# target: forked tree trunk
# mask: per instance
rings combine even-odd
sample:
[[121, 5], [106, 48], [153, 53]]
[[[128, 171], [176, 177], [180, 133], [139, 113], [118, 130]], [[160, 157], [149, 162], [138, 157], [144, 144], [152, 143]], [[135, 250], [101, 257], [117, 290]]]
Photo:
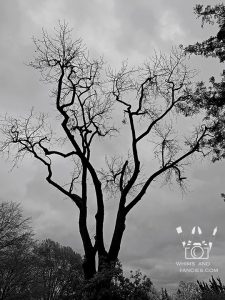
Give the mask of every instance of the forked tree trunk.
[[[123, 208], [119, 208], [118, 212], [114, 231], [111, 244], [108, 252], [105, 250], [104, 245], [102, 232], [103, 230], [103, 220], [96, 215], [96, 220], [98, 226], [96, 226], [98, 230], [96, 236], [96, 242], [94, 247], [91, 243], [90, 238], [88, 232], [86, 222], [86, 209], [80, 211], [80, 218], [79, 222], [80, 232], [82, 239], [85, 252], [85, 259], [83, 265], [84, 276], [87, 281], [93, 278], [97, 275], [98, 286], [94, 287], [98, 290], [111, 287], [109, 286], [115, 273], [115, 268], [119, 253], [122, 239], [125, 228], [126, 213]], [[98, 255], [98, 266], [96, 269], [96, 255]], [[104, 216], [104, 206], [101, 211]]]
[[[125, 218], [124, 215], [121, 219], [121, 217], [117, 220], [111, 246], [109, 250], [109, 252], [104, 252], [104, 255], [101, 251], [100, 253], [85, 251], [90, 254], [86, 255], [85, 254], [85, 259], [83, 264], [83, 268], [84, 274], [86, 280], [92, 279], [96, 274], [102, 274], [103, 277], [112, 279], [113, 273], [114, 268], [115, 268], [119, 253], [122, 239], [125, 228]], [[96, 255], [98, 255], [98, 266], [96, 269]]]

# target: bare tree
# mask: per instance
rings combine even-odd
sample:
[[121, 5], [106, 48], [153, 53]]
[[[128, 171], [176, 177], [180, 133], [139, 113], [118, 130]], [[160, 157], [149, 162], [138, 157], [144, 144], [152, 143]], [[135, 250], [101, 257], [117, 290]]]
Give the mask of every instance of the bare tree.
[[29, 224], [29, 220], [23, 217], [19, 204], [12, 202], [4, 202], [0, 204], [0, 299], [29, 299], [29, 291], [33, 278], [33, 262], [32, 264], [33, 257], [32, 253], [33, 245], [33, 235]]
[[69, 247], [61, 246], [60, 244], [49, 239], [48, 239], [36, 245], [34, 249], [35, 259], [35, 264], [36, 266], [34, 274], [35, 274], [35, 281], [32, 287], [32, 294], [35, 299], [51, 300], [58, 299], [66, 299], [73, 294], [80, 284], [83, 279], [82, 266], [82, 259], [80, 255], [76, 253]]
[[0, 205], [0, 251], [3, 251], [8, 248], [12, 246], [16, 246], [15, 247], [28, 238], [29, 239], [31, 235], [31, 230], [29, 226], [29, 218], [24, 218], [21, 210], [20, 205], [14, 202], [2, 202]]
[[[119, 253], [127, 216], [136, 204], [140, 202], [150, 185], [159, 177], [165, 173], [167, 181], [175, 177], [181, 185], [184, 180], [183, 169], [188, 160], [194, 153], [201, 152], [201, 143], [207, 134], [207, 127], [200, 124], [188, 138], [182, 138], [184, 131], [179, 128], [179, 112], [184, 110], [186, 101], [193, 97], [191, 90], [191, 82], [193, 74], [185, 65], [185, 56], [182, 49], [174, 49], [169, 56], [156, 55], [154, 59], [137, 68], [129, 68], [127, 64], [123, 63], [120, 71], [116, 72], [111, 69], [106, 71], [102, 59], [92, 59], [80, 40], [72, 41], [71, 31], [66, 24], [60, 24], [53, 36], [44, 31], [41, 39], [33, 39], [36, 48], [35, 59], [29, 64], [42, 73], [42, 80], [50, 83], [53, 88], [52, 95], [64, 135], [56, 138], [57, 133], [49, 128], [46, 115], [35, 115], [33, 110], [28, 118], [21, 118], [6, 117], [1, 129], [5, 136], [1, 149], [11, 155], [11, 151], [15, 151], [14, 156], [15, 163], [27, 154], [31, 155], [42, 163], [47, 169], [46, 181], [74, 202], [79, 210], [79, 229], [83, 243], [85, 254], [83, 266], [86, 279], [92, 278], [96, 272], [96, 255], [98, 255], [98, 272], [111, 265], [117, 260]], [[130, 145], [124, 145], [127, 149], [127, 156], [116, 156], [107, 159], [105, 168], [96, 168], [96, 145], [99, 137], [102, 143], [109, 136], [115, 135], [119, 138], [123, 131], [129, 137]], [[107, 193], [115, 195], [119, 198], [117, 216], [115, 222], [115, 227], [109, 249], [105, 247], [103, 232], [104, 228], [104, 198], [108, 197]], [[68, 187], [54, 177], [54, 169], [55, 157], [71, 161], [74, 167]], [[96, 220], [95, 241], [91, 239], [87, 224], [87, 208], [91, 200], [96, 200]], [[152, 168], [141, 168], [144, 162], [142, 151], [144, 147], [148, 147], [151, 157], [155, 155], [156, 160]], [[112, 122], [125, 126], [124, 130], [113, 126]], [[117, 111], [122, 113], [122, 122], [120, 123]], [[174, 129], [178, 121], [178, 130]], [[94, 186], [94, 193], [89, 187]]]

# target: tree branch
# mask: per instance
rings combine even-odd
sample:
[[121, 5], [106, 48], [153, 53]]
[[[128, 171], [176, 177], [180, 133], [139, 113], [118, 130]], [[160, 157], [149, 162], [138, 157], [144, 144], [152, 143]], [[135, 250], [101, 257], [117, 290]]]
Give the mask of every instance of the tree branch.
[[203, 139], [208, 129], [209, 128], [205, 127], [201, 135], [197, 140], [194, 146], [186, 153], [181, 156], [180, 157], [169, 164], [166, 165], [160, 169], [150, 176], [139, 193], [125, 208], [125, 212], [126, 214], [141, 200], [147, 189], [153, 180], [161, 174], [167, 170], [171, 168], [176, 168], [180, 161], [182, 161], [189, 156], [195, 152], [197, 152], [199, 151], [200, 143]]

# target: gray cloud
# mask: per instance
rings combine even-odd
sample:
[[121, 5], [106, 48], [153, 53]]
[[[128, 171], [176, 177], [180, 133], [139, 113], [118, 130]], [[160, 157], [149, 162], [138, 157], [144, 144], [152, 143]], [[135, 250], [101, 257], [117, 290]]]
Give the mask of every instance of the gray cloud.
[[[32, 106], [41, 111], [52, 111], [52, 105], [49, 99], [49, 87], [39, 81], [39, 74], [24, 64], [33, 56], [32, 35], [40, 35], [42, 26], [49, 29], [55, 26], [59, 19], [68, 21], [74, 29], [74, 38], [82, 37], [93, 55], [104, 55], [106, 60], [116, 66], [126, 57], [133, 63], [138, 63], [151, 55], [156, 48], [167, 52], [175, 44], [188, 44], [205, 37], [216, 29], [209, 27], [203, 31], [192, 12], [197, 1], [164, 0], [154, 1], [143, 0], [139, 1], [118, 0], [72, 1], [53, 0], [41, 1], [27, 0], [15, 1], [0, 1], [0, 90], [1, 114], [9, 113], [26, 114]], [[174, 263], [179, 259], [183, 259], [184, 251], [174, 229], [180, 224], [188, 233], [194, 225], [199, 225], [208, 235], [214, 226], [218, 226], [219, 230], [215, 240], [211, 258], [212, 262], [219, 267], [219, 274], [224, 280], [225, 276], [223, 271], [225, 263], [223, 252], [225, 244], [225, 230], [224, 221], [225, 207], [220, 195], [223, 190], [225, 174], [224, 163], [210, 164], [197, 161], [190, 171], [188, 193], [182, 194], [177, 187], [161, 187], [159, 183], [155, 184], [128, 218], [127, 227], [121, 249], [121, 259], [126, 268], [140, 268], [145, 272], [160, 286], [174, 287], [180, 279], [191, 280], [198, 278], [199, 274], [181, 274]], [[49, 237], [65, 244], [73, 246], [75, 250], [82, 252], [82, 247], [76, 222], [78, 216], [73, 204], [45, 182], [45, 172], [40, 165], [29, 159], [12, 172], [8, 172], [10, 165], [1, 160], [0, 176], [1, 200], [12, 200], [21, 202], [27, 215], [32, 215], [34, 229], [40, 239]], [[129, 140], [128, 136], [116, 143], [108, 140], [103, 146], [100, 142], [96, 147], [100, 157], [95, 161], [101, 164], [106, 153], [123, 152], [124, 146]], [[114, 225], [116, 199], [111, 199], [106, 202], [106, 245], [110, 245], [110, 238]], [[218, 71], [214, 61], [193, 58], [194, 65], [203, 68], [206, 80], [212, 69]], [[58, 168], [64, 175], [67, 167], [59, 163]], [[90, 228], [94, 235], [93, 223], [90, 219]], [[209, 278], [211, 274], [203, 274], [204, 279]], [[143, 149], [147, 156], [150, 149]], [[94, 204], [90, 211], [92, 218]]]

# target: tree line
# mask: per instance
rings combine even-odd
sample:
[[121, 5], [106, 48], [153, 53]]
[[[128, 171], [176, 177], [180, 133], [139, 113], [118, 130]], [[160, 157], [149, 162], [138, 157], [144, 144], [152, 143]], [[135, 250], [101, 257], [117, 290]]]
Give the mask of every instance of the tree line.
[[[2, 202], [0, 205], [0, 300], [50, 300], [77, 299], [81, 300], [96, 299], [149, 299], [150, 295], [157, 297], [160, 295], [153, 286], [152, 282], [147, 276], [143, 276], [140, 271], [131, 272], [129, 277], [124, 277], [121, 265], [118, 261], [115, 268], [109, 272], [106, 272], [100, 276], [86, 282], [82, 266], [83, 258], [70, 247], [63, 246], [56, 242], [50, 239], [40, 241], [36, 240], [30, 224], [30, 219], [24, 217], [20, 205], [14, 202]], [[102, 288], [100, 293], [96, 296], [99, 288], [99, 282], [102, 282], [108, 278], [113, 278], [113, 282], [109, 289]]]
[[30, 226], [30, 219], [24, 219], [20, 206], [13, 202], [4, 202], [0, 204], [0, 299], [62, 299], [71, 294], [75, 287], [77, 287], [82, 277], [82, 260], [81, 255], [72, 250], [72, 248], [63, 246], [58, 243], [48, 239], [40, 242], [34, 239], [34, 235]]
[[[48, 239], [41, 241], [36, 240], [30, 224], [30, 218], [24, 218], [20, 205], [13, 202], [2, 202], [0, 205], [0, 300], [61, 300], [65, 299], [82, 300], [137, 300], [215, 300], [224, 299], [225, 295], [225, 287], [220, 280], [212, 278], [209, 283], [203, 282], [180, 282], [177, 291], [171, 296], [165, 288], [160, 291], [155, 288], [150, 278], [139, 271], [131, 271], [129, 276], [124, 275], [121, 264], [118, 261], [114, 268], [101, 274], [98, 274], [94, 279], [86, 280], [83, 272], [82, 265], [83, 258], [70, 247], [63, 246], [52, 240]], [[108, 278], [112, 279], [110, 285], [107, 289], [103, 284], [99, 293], [99, 281], [101, 284]]]

